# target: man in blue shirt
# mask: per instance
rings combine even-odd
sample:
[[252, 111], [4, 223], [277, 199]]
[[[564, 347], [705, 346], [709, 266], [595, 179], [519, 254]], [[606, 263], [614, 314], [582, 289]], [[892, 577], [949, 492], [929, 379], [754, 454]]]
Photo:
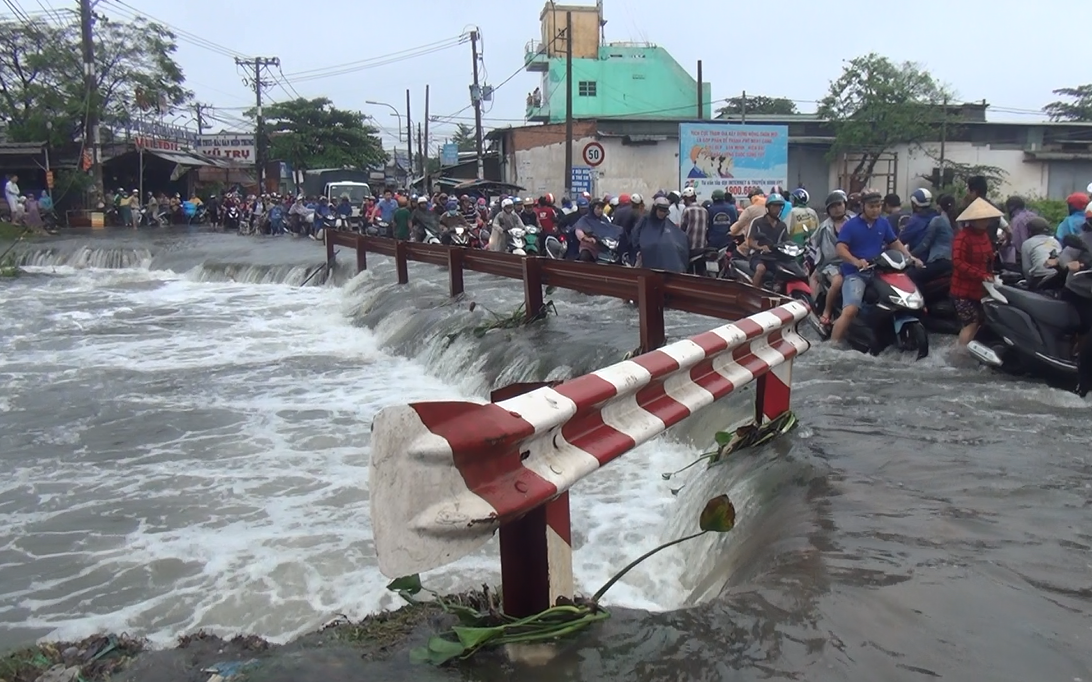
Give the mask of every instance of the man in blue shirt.
[[380, 220], [388, 225], [392, 222], [394, 213], [398, 207], [398, 203], [394, 200], [392, 191], [388, 189], [384, 191], [383, 198], [376, 204], [380, 215]]
[[735, 206], [727, 202], [724, 190], [717, 189], [712, 192], [712, 203], [707, 209], [709, 218], [707, 239], [710, 247], [719, 249], [727, 247], [731, 240], [730, 231], [731, 226], [739, 219]]
[[843, 309], [833, 328], [831, 340], [837, 342], [843, 340], [853, 320], [859, 312], [871, 274], [871, 261], [880, 255], [886, 248], [891, 247], [900, 251], [912, 262], [920, 267], [922, 265], [898, 239], [889, 223], [881, 217], [883, 197], [878, 191], [869, 189], [861, 193], [862, 213], [846, 222], [838, 233], [837, 252], [842, 261], [841, 273], [844, 277], [842, 292]]

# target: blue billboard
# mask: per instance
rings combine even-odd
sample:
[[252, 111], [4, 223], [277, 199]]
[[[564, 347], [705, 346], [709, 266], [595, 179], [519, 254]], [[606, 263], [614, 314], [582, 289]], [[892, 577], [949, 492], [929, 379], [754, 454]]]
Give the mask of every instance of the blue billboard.
[[700, 200], [709, 199], [713, 190], [720, 189], [738, 196], [745, 196], [753, 187], [768, 192], [773, 185], [786, 186], [788, 177], [788, 126], [709, 122], [680, 124], [680, 187], [694, 187]]

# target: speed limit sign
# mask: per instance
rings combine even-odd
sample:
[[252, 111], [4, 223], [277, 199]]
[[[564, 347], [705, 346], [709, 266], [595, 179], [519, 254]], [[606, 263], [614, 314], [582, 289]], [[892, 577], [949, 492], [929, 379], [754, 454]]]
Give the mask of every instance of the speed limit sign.
[[594, 141], [588, 143], [583, 149], [582, 157], [587, 166], [595, 167], [603, 163], [605, 155], [603, 144]]

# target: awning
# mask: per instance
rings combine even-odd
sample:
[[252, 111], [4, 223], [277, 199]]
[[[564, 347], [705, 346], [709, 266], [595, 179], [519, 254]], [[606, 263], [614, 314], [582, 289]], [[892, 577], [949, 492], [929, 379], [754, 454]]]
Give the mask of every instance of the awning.
[[206, 166], [211, 167], [219, 166], [215, 159], [201, 155], [187, 152], [145, 148], [144, 153], [153, 155], [166, 161], [183, 166], [196, 167]]

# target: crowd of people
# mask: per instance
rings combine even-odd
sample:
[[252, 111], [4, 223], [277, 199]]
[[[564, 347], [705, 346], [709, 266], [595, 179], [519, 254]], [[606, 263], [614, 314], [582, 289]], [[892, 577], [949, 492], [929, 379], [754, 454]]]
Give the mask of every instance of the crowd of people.
[[53, 216], [53, 202], [49, 190], [42, 190], [38, 196], [21, 192], [18, 183], [18, 175], [12, 175], [4, 182], [4, 194], [10, 215], [10, 220], [13, 224], [35, 229], [41, 229], [56, 221]]

